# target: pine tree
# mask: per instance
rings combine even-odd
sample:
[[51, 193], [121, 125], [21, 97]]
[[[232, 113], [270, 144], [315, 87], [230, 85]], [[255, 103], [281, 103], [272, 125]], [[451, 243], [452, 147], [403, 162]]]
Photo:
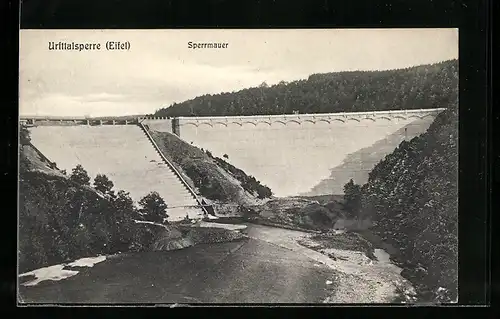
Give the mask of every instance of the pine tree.
[[162, 197], [156, 192], [151, 192], [140, 200], [139, 204], [141, 207], [141, 212], [145, 219], [149, 221], [159, 223], [163, 223], [163, 219], [168, 218], [167, 212], [166, 214], [167, 205]]
[[72, 173], [69, 179], [79, 184], [84, 185], [90, 186], [90, 178], [87, 172], [82, 166], [83, 165], [78, 164], [72, 171]]
[[114, 186], [114, 184], [106, 175], [102, 174], [97, 174], [97, 175], [94, 180], [94, 188], [104, 194], [112, 194], [112, 189]]

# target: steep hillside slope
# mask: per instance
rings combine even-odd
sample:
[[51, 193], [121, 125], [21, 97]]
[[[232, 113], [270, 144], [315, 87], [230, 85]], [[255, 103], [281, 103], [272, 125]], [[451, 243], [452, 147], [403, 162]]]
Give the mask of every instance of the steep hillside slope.
[[[172, 134], [165, 132], [159, 132], [151, 130], [149, 132], [164, 155], [175, 165], [177, 170], [181, 173], [187, 182], [203, 197], [215, 205], [219, 212], [223, 212], [227, 210], [234, 212], [239, 205], [245, 206], [258, 205], [261, 201], [260, 197], [270, 197], [271, 191], [261, 191], [262, 185], [255, 180], [245, 174], [244, 172], [233, 167], [219, 158], [214, 158], [211, 154], [189, 144]], [[258, 195], [260, 190], [262, 196]]]
[[237, 92], [202, 96], [158, 110], [154, 116], [219, 116], [242, 115], [271, 114], [290, 114], [297, 110], [301, 113], [325, 113], [403, 109], [435, 108], [454, 100], [458, 95], [458, 60], [451, 60], [435, 64], [418, 66], [404, 69], [384, 71], [370, 71], [338, 72], [312, 75], [306, 80], [295, 81], [290, 83], [283, 82], [269, 87], [264, 84], [258, 87], [241, 90]]
[[54, 175], [63, 176], [63, 172], [57, 168], [57, 164], [52, 162], [43, 155], [37, 148], [30, 144], [25, 145], [20, 145], [20, 150], [22, 154], [21, 159], [24, 160], [20, 163], [26, 166], [22, 167], [27, 170], [39, 171]]
[[[376, 225], [373, 229], [383, 240], [391, 244], [400, 251], [400, 255], [395, 258], [407, 265], [406, 276], [413, 280], [419, 289], [424, 299], [455, 300], [457, 296], [458, 202], [458, 117], [456, 108], [450, 108], [439, 115], [431, 125], [426, 133], [407, 142], [402, 142], [398, 148], [383, 160], [370, 172], [368, 182], [361, 189], [361, 203], [360, 217], [371, 217]], [[439, 291], [439, 297], [435, 296]]]
[[29, 132], [21, 127], [19, 155], [19, 215], [18, 219], [19, 249], [19, 268], [20, 272], [72, 260], [83, 257], [115, 253], [121, 251], [153, 250], [156, 241], [164, 241], [171, 231], [163, 227], [151, 227], [147, 224], [137, 224], [134, 219], [142, 219], [128, 194], [120, 191], [113, 196], [105, 195], [92, 187], [80, 184], [71, 180], [30, 143]]

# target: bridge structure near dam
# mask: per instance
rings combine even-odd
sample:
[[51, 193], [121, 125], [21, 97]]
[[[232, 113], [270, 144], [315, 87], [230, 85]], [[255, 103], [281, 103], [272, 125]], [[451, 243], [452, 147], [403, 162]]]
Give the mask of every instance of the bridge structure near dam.
[[46, 125], [50, 126], [57, 125], [87, 125], [91, 126], [102, 125], [122, 125], [135, 124], [135, 125], [139, 123], [139, 117], [103, 117], [99, 118], [81, 117], [68, 117], [60, 116], [62, 117], [52, 116], [20, 116], [20, 122], [32, 126], [39, 126]]
[[[21, 117], [21, 121], [39, 130], [44, 126], [74, 126], [91, 127], [107, 126], [109, 136], [101, 135], [99, 142], [102, 148], [106, 148], [106, 138], [114, 140], [120, 138], [114, 134], [113, 128], [128, 126], [143, 127], [149, 130], [173, 133], [188, 143], [209, 151], [215, 156], [220, 157], [270, 187], [276, 196], [343, 194], [343, 187], [350, 179], [359, 184], [365, 183], [372, 168], [403, 141], [408, 140], [425, 132], [437, 115], [445, 109], [436, 107], [435, 109], [423, 109], [338, 113], [237, 116], [196, 117], [178, 117], [174, 118], [145, 116], [92, 118], [86, 117]], [[84, 135], [91, 131], [82, 129], [80, 133]], [[128, 147], [126, 143], [127, 136], [123, 136], [124, 147]], [[47, 136], [49, 144], [51, 138]]]

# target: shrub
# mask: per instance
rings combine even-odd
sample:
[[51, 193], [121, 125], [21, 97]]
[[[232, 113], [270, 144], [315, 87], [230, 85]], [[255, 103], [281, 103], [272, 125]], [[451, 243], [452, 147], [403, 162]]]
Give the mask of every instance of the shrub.
[[221, 182], [214, 177], [210, 175], [203, 169], [194, 164], [191, 164], [185, 168], [186, 173], [191, 179], [202, 195], [207, 198], [213, 200], [225, 200], [226, 198], [224, 189], [221, 184]]
[[344, 209], [351, 217], [355, 217], [359, 216], [360, 208], [361, 210], [361, 189], [360, 185], [354, 184], [352, 178], [344, 187]]
[[19, 171], [22, 172], [26, 172], [30, 170], [30, 162], [20, 148], [19, 161]]
[[216, 200], [222, 200], [225, 198], [224, 194], [224, 190], [221, 184], [218, 180], [213, 178], [209, 178], [207, 175], [203, 175], [201, 179], [200, 183], [198, 186], [199, 189], [202, 194], [209, 199]]
[[155, 237], [155, 233], [148, 225], [140, 224], [134, 224], [134, 230], [132, 233], [132, 239], [129, 248], [132, 251], [141, 251], [148, 250], [153, 242]]
[[257, 187], [258, 198], [261, 199], [268, 198], [272, 196], [272, 192], [270, 188], [266, 186], [262, 185], [259, 184]]
[[19, 138], [19, 143], [22, 145], [27, 145], [31, 142], [29, 130], [24, 125], [20, 125]]

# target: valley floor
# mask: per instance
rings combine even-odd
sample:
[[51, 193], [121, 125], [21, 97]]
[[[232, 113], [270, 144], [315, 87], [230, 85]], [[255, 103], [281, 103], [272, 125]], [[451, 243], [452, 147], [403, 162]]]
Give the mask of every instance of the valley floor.
[[[369, 258], [364, 250], [353, 247], [349, 249], [342, 244], [335, 248], [335, 243], [326, 249], [321, 241], [317, 241], [315, 234], [292, 230], [258, 225], [253, 225], [248, 228], [248, 237], [257, 238], [280, 246], [305, 256], [317, 262], [316, 266], [323, 265], [334, 271], [326, 284], [331, 285], [328, 297], [322, 301], [326, 303], [391, 303], [403, 293], [411, 294], [414, 292], [411, 284], [400, 275], [401, 269], [392, 264], [389, 259], [389, 255], [383, 249], [375, 249], [373, 258]], [[341, 237], [347, 236], [339, 232], [336, 236]]]
[[203, 244], [175, 251], [121, 254], [102, 261], [90, 267], [82, 267], [77, 275], [57, 281], [43, 281], [31, 286], [20, 286], [21, 299], [25, 302], [50, 303], [322, 303], [361, 303], [390, 302], [397, 296], [397, 288], [406, 284], [399, 274], [400, 270], [388, 261], [388, 256], [382, 251], [376, 251], [378, 262], [368, 258], [363, 252], [340, 249], [321, 249], [310, 233], [246, 223], [247, 228], [237, 227], [248, 237], [227, 243]]

